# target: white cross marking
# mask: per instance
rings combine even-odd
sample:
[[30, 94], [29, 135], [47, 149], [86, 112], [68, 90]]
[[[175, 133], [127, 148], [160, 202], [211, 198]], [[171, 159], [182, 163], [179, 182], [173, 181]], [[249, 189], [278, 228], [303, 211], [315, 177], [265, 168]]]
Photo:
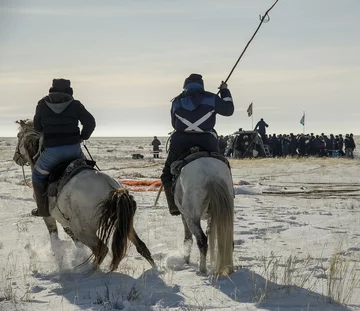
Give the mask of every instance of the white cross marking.
[[212, 110], [206, 114], [198, 120], [196, 122], [192, 123], [188, 120], [176, 114], [175, 115], [176, 117], [186, 125], [189, 126], [184, 130], [191, 131], [196, 131], [203, 132], [203, 130], [198, 127], [200, 125], [206, 121], [208, 119], [209, 119], [214, 112], [216, 110]]

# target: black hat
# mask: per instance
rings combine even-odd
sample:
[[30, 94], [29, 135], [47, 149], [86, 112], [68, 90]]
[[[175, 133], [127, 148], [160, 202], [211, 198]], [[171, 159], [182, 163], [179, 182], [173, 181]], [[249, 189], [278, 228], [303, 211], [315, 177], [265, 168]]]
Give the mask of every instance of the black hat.
[[185, 88], [186, 85], [190, 83], [198, 83], [202, 85], [203, 87], [204, 85], [204, 81], [203, 83], [202, 75], [198, 74], [190, 74], [190, 76], [185, 79], [183, 87]]
[[49, 93], [58, 92], [65, 93], [71, 95], [73, 95], [73, 89], [71, 88], [71, 84], [70, 80], [64, 79], [60, 78], [62, 79], [53, 79], [52, 87], [49, 89]]

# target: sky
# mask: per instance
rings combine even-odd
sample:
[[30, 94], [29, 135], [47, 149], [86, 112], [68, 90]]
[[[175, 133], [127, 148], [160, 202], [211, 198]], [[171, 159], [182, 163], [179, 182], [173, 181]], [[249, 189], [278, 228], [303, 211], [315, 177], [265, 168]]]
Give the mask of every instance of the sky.
[[[15, 136], [17, 132], [16, 120], [33, 117], [37, 102], [47, 94], [53, 78], [66, 78], [71, 80], [75, 98], [81, 101], [98, 122], [93, 136], [166, 136], [172, 129], [170, 119], [170, 100], [181, 92], [184, 79], [191, 73], [199, 73], [203, 75], [206, 90], [216, 93], [219, 85], [228, 75], [259, 23], [259, 14], [263, 14], [272, 4], [273, 0], [228, 0], [218, 1], [206, 0], [100, 1], [0, 0], [0, 137]], [[268, 133], [312, 132], [317, 133], [359, 133], [360, 63], [360, 27], [357, 16], [360, 6], [359, 0], [280, 0], [270, 14], [270, 21], [262, 26], [228, 81], [228, 85], [234, 101], [235, 111], [232, 117], [217, 116], [216, 128], [219, 134], [231, 134], [239, 128], [251, 129], [261, 117], [269, 124]], [[247, 116], [246, 110], [252, 101], [254, 109], [253, 118]], [[304, 111], [306, 115], [305, 128], [299, 123]]]

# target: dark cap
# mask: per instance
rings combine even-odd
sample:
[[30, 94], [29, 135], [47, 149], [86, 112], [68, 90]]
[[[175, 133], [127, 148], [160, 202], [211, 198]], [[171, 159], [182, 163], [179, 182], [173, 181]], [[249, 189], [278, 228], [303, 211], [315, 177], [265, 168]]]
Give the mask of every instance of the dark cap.
[[70, 80], [64, 79], [60, 78], [62, 79], [53, 79], [52, 86], [49, 90], [49, 93], [59, 92], [64, 93], [71, 95], [73, 95], [73, 89], [71, 88], [71, 84]]
[[203, 87], [204, 85], [204, 81], [203, 83], [202, 75], [198, 74], [190, 74], [190, 76], [185, 79], [183, 87], [184, 89], [186, 85], [190, 83], [198, 83], [202, 85]]

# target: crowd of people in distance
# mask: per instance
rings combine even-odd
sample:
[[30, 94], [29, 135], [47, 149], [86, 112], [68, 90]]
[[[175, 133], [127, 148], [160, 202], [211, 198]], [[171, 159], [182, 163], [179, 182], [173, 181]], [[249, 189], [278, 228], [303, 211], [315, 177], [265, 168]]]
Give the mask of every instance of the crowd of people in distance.
[[[308, 134], [296, 134], [291, 133], [289, 134], [282, 134], [262, 135], [263, 144], [267, 146], [272, 157], [300, 156], [333, 157], [342, 157], [355, 158], [353, 153], [356, 146], [354, 139], [353, 134], [346, 134], [344, 139], [343, 134], [336, 135], [330, 134], [329, 136], [323, 133], [320, 135], [315, 135], [314, 133]], [[227, 147], [230, 145], [234, 138], [232, 134], [227, 136], [219, 136], [219, 142], [220, 152], [226, 156], [230, 154]]]
[[290, 133], [289, 135], [283, 134], [268, 136], [265, 137], [265, 144], [269, 145], [273, 157], [280, 156], [317, 156], [322, 157], [326, 156], [330, 157], [345, 156], [350, 158], [354, 158], [353, 152], [356, 147], [356, 145], [352, 134], [346, 134], [344, 139], [342, 134], [336, 135], [331, 134], [328, 136], [323, 133], [320, 135], [314, 135], [314, 133], [308, 134], [300, 134], [295, 136], [294, 134]]

